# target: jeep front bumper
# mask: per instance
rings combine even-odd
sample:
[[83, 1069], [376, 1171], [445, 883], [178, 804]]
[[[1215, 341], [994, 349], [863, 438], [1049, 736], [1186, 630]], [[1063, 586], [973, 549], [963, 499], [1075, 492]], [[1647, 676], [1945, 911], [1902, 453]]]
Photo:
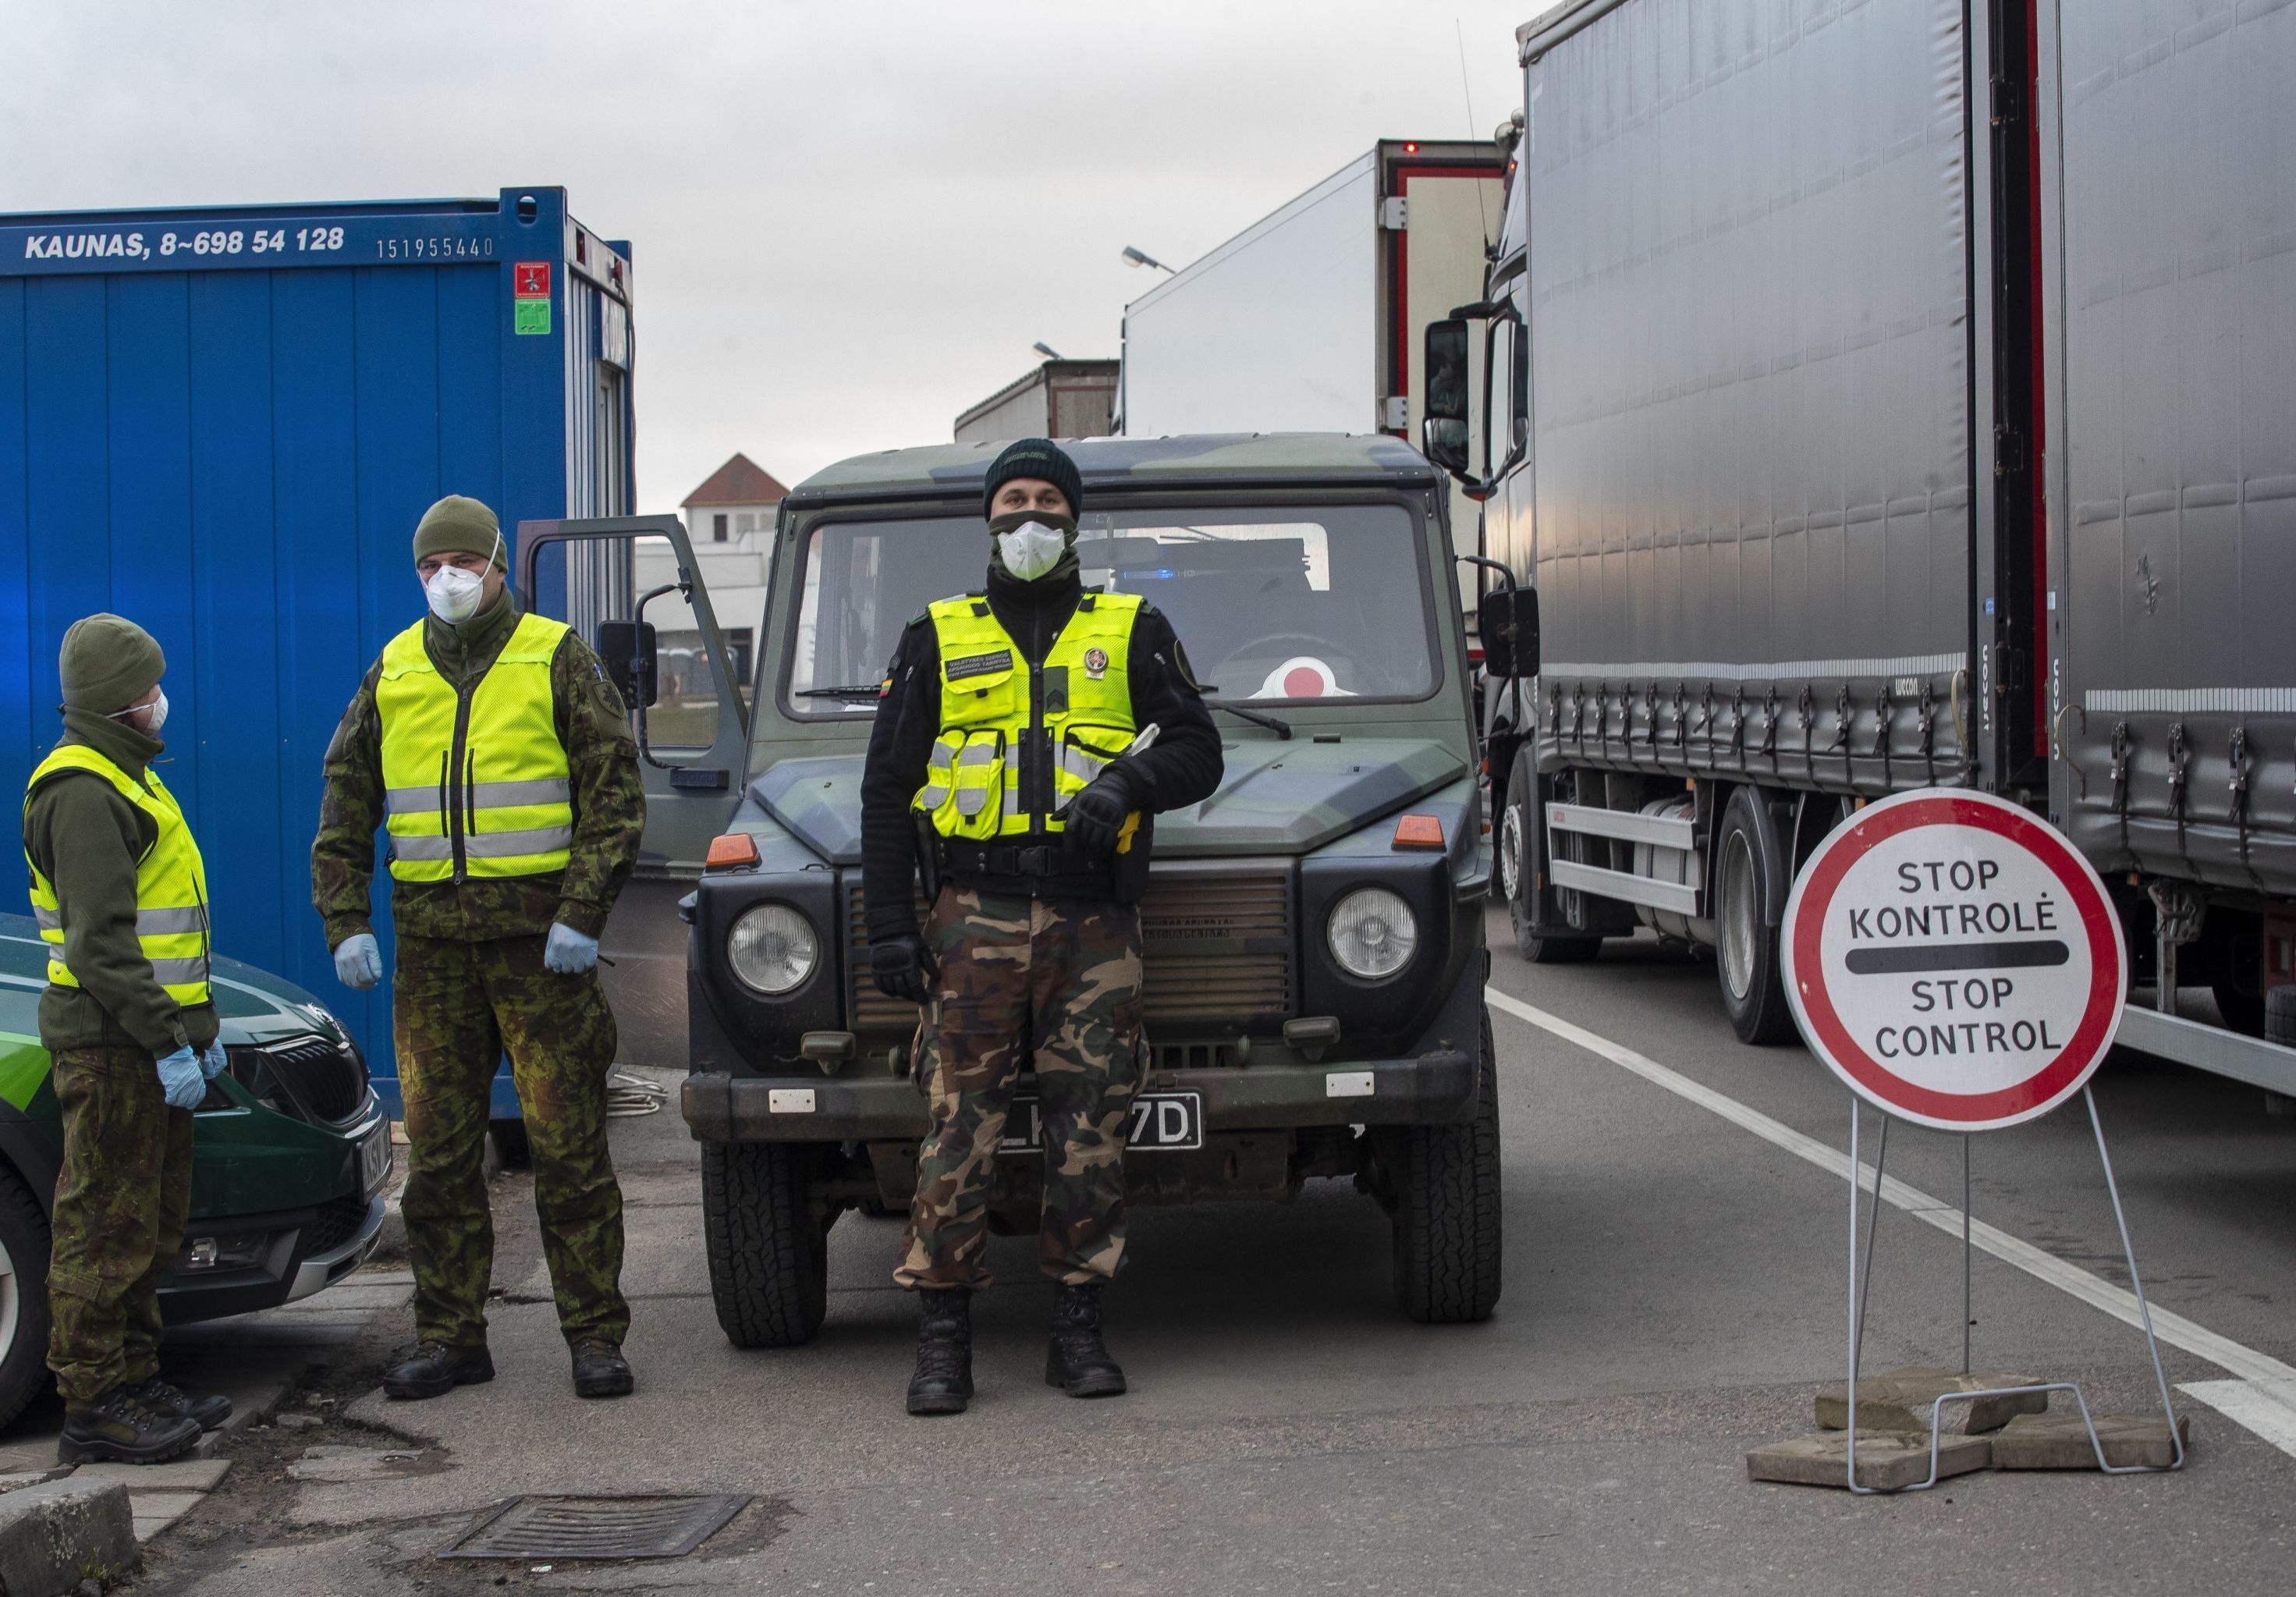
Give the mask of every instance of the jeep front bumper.
[[[1152, 1070], [1143, 1085], [1147, 1092], [1201, 1093], [1204, 1129], [1210, 1133], [1349, 1125], [1395, 1126], [1453, 1124], [1471, 1117], [1476, 1098], [1476, 1061], [1470, 1052], [1443, 1050], [1406, 1059], [1316, 1063], [1274, 1062], [1233, 1067]], [[704, 1072], [689, 1077], [683, 1089], [682, 1111], [695, 1139], [705, 1142], [816, 1143], [922, 1139], [931, 1127], [927, 1105], [906, 1077], [857, 1078], [791, 1076], [766, 1078]]]

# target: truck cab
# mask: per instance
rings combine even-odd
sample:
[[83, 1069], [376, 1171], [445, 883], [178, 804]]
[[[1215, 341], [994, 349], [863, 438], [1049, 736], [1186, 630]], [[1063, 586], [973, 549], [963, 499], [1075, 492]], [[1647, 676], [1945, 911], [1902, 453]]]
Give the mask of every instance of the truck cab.
[[[1499, 1293], [1498, 1125], [1484, 982], [1491, 861], [1477, 788], [1478, 750], [1444, 480], [1414, 449], [1388, 436], [1224, 436], [1070, 443], [1086, 488], [1078, 547], [1086, 591], [1136, 592], [1165, 611], [1182, 640], [1224, 734], [1226, 778], [1211, 798], [1158, 817], [1143, 920], [1146, 1059], [1126, 1162], [1134, 1204], [1292, 1199], [1308, 1178], [1349, 1179], [1393, 1215], [1395, 1286], [1401, 1307], [1422, 1322], [1484, 1319]], [[980, 587], [990, 549], [980, 507], [994, 442], [861, 455], [824, 470], [782, 502], [753, 677], [718, 687], [721, 707], [749, 700], [738, 768], [715, 747], [668, 775], [664, 802], [714, 797], [720, 819], [685, 901], [688, 1075], [681, 1107], [703, 1151], [705, 1237], [718, 1319], [736, 1346], [800, 1344], [822, 1324], [828, 1232], [847, 1209], [906, 1210], [929, 1114], [912, 1077], [922, 1019], [917, 1006], [881, 995], [868, 974], [861, 884], [859, 787], [881, 679], [901, 631], [934, 600]], [[634, 581], [594, 582], [590, 620], [636, 706], [656, 692]], [[1043, 1154], [1019, 1111], [990, 1183], [992, 1225], [1034, 1230]], [[565, 561], [611, 568], [613, 538], [664, 537], [684, 556], [685, 604], [705, 612], [682, 529], [669, 518], [561, 525], [547, 536], [594, 544]]]

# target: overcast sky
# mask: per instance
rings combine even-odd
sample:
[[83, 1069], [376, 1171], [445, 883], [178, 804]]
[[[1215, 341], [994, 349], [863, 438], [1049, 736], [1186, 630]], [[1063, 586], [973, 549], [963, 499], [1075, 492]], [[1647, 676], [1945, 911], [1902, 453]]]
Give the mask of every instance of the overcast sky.
[[1487, 137], [1520, 97], [1512, 30], [1552, 0], [1037, 3], [619, 4], [406, 0], [362, 4], [0, 0], [0, 211], [493, 194], [503, 186], [562, 184], [586, 225], [636, 246], [639, 509], [668, 510], [736, 448], [791, 483], [846, 454], [949, 438], [954, 415], [1029, 368], [1037, 339], [1070, 356], [1115, 356], [1122, 308], [1158, 275], [1119, 262], [1126, 243], [1181, 266], [1368, 149], [1378, 137]]

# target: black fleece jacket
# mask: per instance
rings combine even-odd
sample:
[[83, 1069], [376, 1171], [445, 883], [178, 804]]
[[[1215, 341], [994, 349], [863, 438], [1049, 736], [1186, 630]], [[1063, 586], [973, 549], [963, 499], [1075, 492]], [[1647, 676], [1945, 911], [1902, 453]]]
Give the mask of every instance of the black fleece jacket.
[[[920, 617], [904, 630], [887, 673], [890, 684], [878, 703], [861, 790], [863, 872], [867, 932], [873, 943], [917, 932], [913, 890], [916, 841], [910, 806], [924, 782], [931, 744], [940, 725], [938, 641], [929, 617]], [[1151, 605], [1143, 604], [1133, 627], [1128, 664], [1135, 725], [1158, 725], [1158, 740], [1148, 750], [1119, 760], [1136, 807], [1152, 814], [1196, 804], [1217, 790], [1224, 767], [1219, 736], [1168, 620]], [[1053, 573], [1025, 583], [992, 565], [984, 594], [994, 615], [1032, 665], [1040, 664], [1074, 611], [1082, 592], [1072, 555]], [[1038, 793], [1051, 780], [1042, 749], [1025, 745], [1021, 752], [1024, 792]]]

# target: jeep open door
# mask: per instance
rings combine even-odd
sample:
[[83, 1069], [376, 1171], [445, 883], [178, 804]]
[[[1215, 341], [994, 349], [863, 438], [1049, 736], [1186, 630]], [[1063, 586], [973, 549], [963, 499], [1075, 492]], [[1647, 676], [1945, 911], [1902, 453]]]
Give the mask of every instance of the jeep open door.
[[602, 943], [608, 964], [601, 971], [622, 1035], [621, 1061], [651, 1065], [683, 1064], [685, 1055], [685, 930], [676, 906], [699, 873], [710, 839], [724, 829], [739, 795], [747, 741], [747, 673], [728, 651], [709, 603], [685, 529], [675, 516], [521, 521], [517, 533], [518, 590], [529, 610], [568, 623], [595, 650], [628, 708], [647, 799], [647, 820], [636, 871], [619, 902]]

